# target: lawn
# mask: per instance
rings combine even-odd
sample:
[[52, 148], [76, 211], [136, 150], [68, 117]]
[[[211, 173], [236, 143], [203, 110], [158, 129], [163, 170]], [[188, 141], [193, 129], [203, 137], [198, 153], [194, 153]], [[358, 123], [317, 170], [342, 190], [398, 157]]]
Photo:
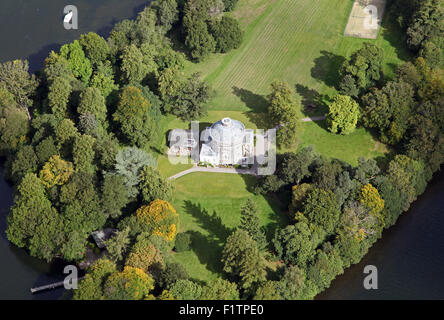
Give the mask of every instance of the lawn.
[[255, 181], [256, 177], [231, 174], [205, 173], [193, 173], [178, 179], [175, 183], [176, 191], [173, 204], [180, 216], [180, 223], [179, 232], [188, 231], [192, 236], [192, 251], [173, 254], [171, 259], [182, 264], [187, 270], [192, 278], [207, 281], [218, 276], [222, 271], [220, 262], [221, 256], [221, 251], [227, 237], [240, 223], [240, 208], [248, 198], [252, 198], [259, 208], [261, 225], [266, 228], [268, 237], [272, 236], [276, 227], [285, 225], [287, 221], [285, 211], [278, 199], [255, 195], [249, 191]]
[[216, 92], [215, 96], [208, 104], [210, 110], [229, 110], [263, 112], [266, 108], [265, 96], [269, 91], [269, 85], [275, 79], [285, 80], [293, 86], [304, 104], [309, 103], [321, 104], [320, 97], [334, 94], [338, 67], [344, 60], [348, 56], [366, 41], [374, 41], [384, 49], [385, 55], [384, 72], [390, 77], [393, 73], [393, 66], [407, 57], [406, 51], [402, 50], [402, 39], [400, 30], [390, 23], [387, 11], [378, 40], [366, 40], [344, 37], [343, 32], [354, 0], [246, 0], [240, 2], [233, 15], [240, 20], [245, 31], [244, 41], [240, 48], [228, 54], [213, 55], [207, 60], [198, 64], [188, 63], [185, 73], [200, 72]]
[[[343, 32], [354, 0], [244, 0], [239, 2], [234, 12], [230, 13], [240, 21], [245, 33], [245, 38], [240, 48], [227, 54], [213, 54], [206, 61], [199, 63], [186, 62], [185, 74], [200, 72], [216, 93], [208, 103], [209, 114], [201, 119], [200, 130], [226, 116], [242, 121], [247, 128], [267, 129], [266, 100], [270, 83], [275, 79], [285, 80], [293, 86], [302, 106], [314, 105], [315, 109], [304, 115], [320, 115], [326, 112], [328, 103], [334, 94], [338, 77], [337, 70], [346, 57], [359, 48], [366, 41], [377, 42], [385, 51], [384, 75], [392, 78], [395, 65], [408, 58], [400, 31], [390, 20], [387, 11], [377, 40], [366, 40], [344, 37]], [[226, 238], [240, 222], [240, 206], [251, 196], [257, 204], [261, 213], [261, 221], [270, 239], [276, 226], [285, 224], [287, 208], [275, 197], [254, 196], [251, 192], [255, 177], [228, 174], [192, 173], [175, 181], [176, 189], [174, 205], [180, 216], [180, 231], [192, 233], [193, 243], [191, 251], [173, 254], [171, 260], [182, 263], [192, 278], [207, 281], [221, 275], [221, 249]], [[347, 136], [331, 134], [325, 129], [325, 121], [303, 123], [298, 148], [312, 144], [318, 152], [328, 157], [334, 157], [355, 165], [359, 156], [376, 158], [381, 157], [388, 151], [384, 145], [375, 140], [371, 133], [361, 128]], [[172, 117], [167, 117], [161, 123], [162, 131], [157, 152], [159, 168], [164, 176], [169, 176], [188, 168], [191, 164], [172, 166], [165, 155], [167, 132], [174, 128], [189, 128], [189, 124]], [[278, 150], [282, 152], [294, 150]]]

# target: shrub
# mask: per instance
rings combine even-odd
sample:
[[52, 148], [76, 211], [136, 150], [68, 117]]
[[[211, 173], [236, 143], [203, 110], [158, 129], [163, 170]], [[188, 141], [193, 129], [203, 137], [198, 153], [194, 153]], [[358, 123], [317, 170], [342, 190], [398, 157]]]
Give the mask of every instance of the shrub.
[[175, 245], [175, 251], [178, 252], [182, 252], [187, 251], [190, 249], [191, 239], [190, 234], [186, 233], [180, 233], [176, 236]]

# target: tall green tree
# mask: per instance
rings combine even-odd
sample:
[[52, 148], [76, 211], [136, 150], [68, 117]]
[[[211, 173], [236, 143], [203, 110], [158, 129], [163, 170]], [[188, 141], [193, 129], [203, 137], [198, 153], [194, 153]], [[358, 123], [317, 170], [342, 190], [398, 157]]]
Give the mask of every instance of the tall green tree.
[[32, 99], [35, 93], [35, 91], [38, 85], [38, 81], [35, 76], [29, 74], [29, 64], [27, 60], [13, 60], [15, 61], [10, 61], [0, 64], [0, 88], [4, 89], [12, 94], [13, 97], [16, 102], [18, 107], [24, 109], [27, 113], [29, 119], [31, 119], [29, 109], [32, 105]]
[[276, 80], [271, 85], [271, 91], [272, 91], [268, 97], [269, 102], [268, 113], [273, 126], [281, 126], [277, 132], [277, 140], [278, 144], [286, 146], [291, 146], [297, 143], [297, 139], [301, 126], [300, 122], [301, 116], [299, 107], [294, 97], [294, 92], [286, 82]]
[[158, 170], [151, 166], [145, 166], [140, 173], [140, 179], [139, 188], [144, 201], [148, 203], [157, 199], [169, 201], [172, 199], [173, 193], [173, 185], [169, 181], [162, 177]]
[[89, 33], [81, 35], [79, 41], [87, 58], [95, 65], [106, 60], [110, 52], [108, 45], [105, 39], [99, 35], [93, 32], [89, 32]]
[[332, 103], [329, 107], [329, 112], [327, 116], [327, 123], [331, 132], [335, 133], [339, 133], [345, 135], [352, 133], [355, 129], [357, 124], [360, 112], [358, 103], [348, 96], [342, 95], [336, 95]]
[[366, 42], [363, 47], [352, 54], [349, 60], [345, 61], [341, 68], [340, 73], [342, 79], [339, 86], [340, 93], [346, 95], [356, 98], [364, 91], [375, 85], [377, 81], [381, 80], [383, 57], [384, 53], [382, 49], [373, 43]]
[[239, 228], [247, 232], [251, 238], [257, 242], [259, 249], [263, 250], [267, 246], [267, 242], [265, 234], [261, 227], [258, 215], [258, 209], [256, 205], [252, 199], [248, 199], [246, 203], [241, 207], [241, 223]]
[[128, 86], [122, 90], [116, 112], [113, 115], [113, 119], [120, 125], [120, 129], [122, 133], [128, 141], [139, 146], [145, 146], [151, 139], [155, 132], [155, 124], [148, 111], [152, 104], [142, 95], [142, 91], [136, 87], [132, 86]]
[[245, 289], [249, 289], [253, 286], [265, 280], [266, 278], [266, 267], [265, 260], [259, 250], [256, 242], [250, 237], [246, 231], [239, 229], [228, 237], [222, 253], [222, 262], [224, 266], [223, 270], [240, 280], [240, 286]]
[[45, 185], [34, 173], [28, 173], [23, 179], [18, 187], [16, 200], [7, 219], [8, 225], [6, 232], [9, 241], [21, 248], [25, 247], [29, 249], [31, 255], [40, 258], [50, 261], [57, 255], [61, 241], [61, 230], [63, 230], [63, 221], [47, 197]]
[[89, 59], [85, 57], [85, 54], [79, 41], [75, 39], [72, 43], [63, 45], [60, 50], [60, 55], [65, 58], [68, 62], [69, 66], [73, 73], [75, 77], [82, 81], [84, 84], [88, 84], [88, 82], [92, 74], [92, 68], [91, 63]]

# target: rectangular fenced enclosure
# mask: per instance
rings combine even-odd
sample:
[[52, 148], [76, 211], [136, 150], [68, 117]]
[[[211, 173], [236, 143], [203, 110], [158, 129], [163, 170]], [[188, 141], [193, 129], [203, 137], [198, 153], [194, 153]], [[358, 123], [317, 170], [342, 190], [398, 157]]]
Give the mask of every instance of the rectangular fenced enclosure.
[[376, 39], [381, 25], [386, 4], [386, 0], [356, 0], [353, 5], [346, 27], [344, 31], [344, 36], [363, 38], [368, 39]]

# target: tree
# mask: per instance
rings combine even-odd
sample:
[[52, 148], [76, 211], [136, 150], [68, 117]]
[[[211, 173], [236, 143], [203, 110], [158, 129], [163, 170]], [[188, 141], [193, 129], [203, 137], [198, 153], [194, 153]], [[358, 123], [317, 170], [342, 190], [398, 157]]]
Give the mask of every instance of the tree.
[[88, 82], [92, 74], [92, 70], [91, 63], [89, 59], [85, 57], [85, 54], [78, 40], [74, 40], [71, 44], [66, 44], [61, 47], [60, 51], [60, 55], [67, 60], [70, 68], [75, 77], [81, 80], [84, 84], [88, 84]]
[[348, 96], [342, 95], [336, 95], [333, 102], [329, 107], [329, 112], [327, 116], [327, 123], [331, 132], [335, 133], [339, 133], [345, 135], [352, 133], [355, 129], [358, 121], [359, 115], [359, 107], [358, 103]]
[[366, 42], [363, 47], [352, 54], [349, 60], [345, 61], [341, 68], [340, 73], [342, 79], [339, 88], [341, 94], [350, 96], [354, 98], [358, 97], [360, 93], [368, 89], [376, 84], [376, 81], [380, 80], [382, 72], [383, 55], [384, 53], [382, 49], [373, 43]]
[[432, 172], [436, 172], [444, 161], [444, 133], [441, 132], [438, 124], [433, 123], [439, 118], [436, 116], [431, 119], [420, 114], [419, 114], [410, 120], [410, 129], [408, 132], [408, 137], [406, 140], [405, 147], [407, 151], [407, 155], [413, 159], [422, 161], [429, 166]]
[[223, 0], [225, 6], [225, 10], [228, 11], [232, 11], [235, 7], [238, 1], [239, 0]]
[[122, 272], [116, 272], [111, 274], [105, 282], [104, 289], [104, 298], [111, 300], [142, 300], [154, 287], [154, 280], [140, 269], [129, 266], [125, 266]]
[[280, 281], [277, 284], [277, 291], [282, 300], [299, 300], [303, 298], [304, 291], [305, 287], [305, 272], [301, 269], [296, 266], [287, 266], [285, 270], [284, 274]]
[[57, 142], [61, 145], [65, 144], [65, 143], [69, 144], [73, 144], [74, 140], [78, 135], [78, 131], [73, 121], [69, 119], [62, 119], [64, 120], [60, 121], [54, 131]]
[[195, 0], [189, 0], [185, 5], [183, 23], [183, 28], [185, 35], [185, 44], [190, 52], [192, 58], [197, 61], [202, 61], [211, 53], [215, 51], [216, 44], [213, 36], [209, 33], [207, 24], [205, 20], [207, 17], [205, 13], [201, 11], [201, 9], [195, 7]]
[[95, 140], [93, 137], [84, 134], [76, 137], [74, 141], [73, 152], [73, 160], [75, 167], [76, 171], [80, 171], [90, 173], [95, 173], [96, 169], [93, 163], [95, 156], [94, 148]]
[[223, 16], [220, 20], [216, 19], [211, 22], [210, 27], [210, 31], [216, 43], [216, 51], [219, 52], [224, 53], [228, 52], [233, 49], [237, 49], [241, 45], [243, 37], [243, 32], [240, 27], [239, 22], [235, 19], [227, 16]]
[[258, 209], [256, 205], [252, 200], [253, 199], [248, 199], [246, 203], [241, 207], [241, 223], [239, 228], [247, 232], [252, 239], [257, 243], [259, 249], [263, 250], [267, 246], [267, 242], [265, 234], [260, 225], [258, 214]]
[[93, 87], [99, 89], [102, 95], [105, 99], [107, 99], [113, 91], [118, 90], [118, 86], [115, 84], [114, 79], [112, 75], [107, 75], [103, 73], [99, 72], [96, 72], [93, 76], [90, 82], [91, 87]]
[[181, 264], [175, 263], [167, 263], [165, 268], [161, 271], [159, 276], [158, 283], [161, 288], [169, 289], [179, 280], [186, 280], [190, 277], [189, 276], [186, 270]]
[[245, 230], [237, 229], [228, 237], [223, 250], [222, 255], [223, 270], [235, 277], [240, 279], [239, 285], [245, 289], [249, 289], [256, 284], [266, 280], [266, 268], [265, 259], [259, 251], [257, 244], [248, 234]]
[[29, 145], [26, 145], [19, 149], [19, 150], [15, 156], [11, 166], [9, 174], [15, 184], [18, 184], [24, 176], [28, 173], [34, 173], [37, 171], [38, 163], [38, 159], [33, 147]]
[[128, 227], [123, 230], [117, 231], [115, 235], [109, 239], [104, 242], [107, 252], [107, 254], [111, 260], [117, 262], [122, 260], [130, 242], [129, 235], [129, 229]]
[[433, 41], [428, 40], [423, 43], [420, 51], [419, 52], [419, 56], [425, 59], [427, 63], [431, 68], [435, 68], [440, 66], [443, 64], [444, 60], [443, 53], [443, 49], [439, 48]]
[[293, 225], [288, 226], [283, 229], [277, 230], [273, 240], [272, 241], [273, 245], [278, 257], [287, 263], [296, 265], [305, 270], [307, 264], [313, 257], [315, 253], [314, 250], [316, 246], [315, 240], [309, 227], [306, 223], [301, 221]]
[[31, 119], [29, 108], [32, 104], [32, 98], [37, 87], [38, 83], [35, 76], [28, 73], [29, 65], [27, 60], [13, 60], [15, 61], [10, 61], [0, 64], [0, 88], [5, 90], [11, 93], [18, 107], [24, 109], [27, 113], [29, 119]]
[[174, 97], [174, 105], [170, 112], [185, 121], [197, 120], [207, 113], [204, 103], [209, 99], [210, 94], [210, 90], [207, 84], [200, 80], [200, 73], [193, 73], [191, 77], [184, 81], [177, 92], [177, 96]]
[[140, 173], [140, 179], [139, 188], [141, 192], [144, 201], [148, 203], [157, 199], [159, 199], [167, 201], [171, 201], [173, 193], [173, 185], [167, 180], [162, 177], [158, 170], [151, 166], [145, 166]]
[[304, 183], [303, 183], [299, 185], [294, 185], [292, 188], [292, 197], [291, 202], [289, 206], [289, 210], [290, 216], [293, 219], [298, 219], [301, 214], [301, 211], [303, 211], [303, 204], [307, 198], [307, 195], [311, 192], [314, 187], [312, 184]]
[[63, 222], [47, 197], [45, 186], [41, 180], [33, 173], [27, 173], [18, 186], [18, 191], [16, 200], [7, 219], [8, 225], [6, 232], [9, 241], [21, 248], [25, 247], [29, 249], [31, 255], [40, 258], [50, 261], [57, 255], [61, 241], [60, 230], [63, 229]]
[[410, 203], [414, 201], [418, 195], [424, 192], [427, 182], [431, 177], [426, 174], [423, 161], [414, 160], [404, 155], [396, 155], [394, 159], [389, 163], [388, 176], [391, 182], [401, 191], [407, 195], [408, 204], [403, 210], [407, 210]]
[[205, 300], [239, 300], [239, 293], [236, 284], [224, 279], [218, 278], [216, 280], [212, 281], [202, 288], [202, 294], [200, 299]]
[[202, 294], [202, 287], [198, 284], [190, 280], [185, 280], [179, 279], [172, 285], [169, 291], [172, 295], [175, 298], [179, 300], [199, 300]]
[[358, 180], [359, 182], [363, 184], [367, 184], [372, 180], [380, 173], [380, 169], [377, 164], [376, 160], [369, 158], [371, 159], [366, 159], [363, 157], [359, 157], [358, 160], [358, 166], [355, 168], [354, 173], [354, 178]]
[[288, 147], [294, 145], [297, 141], [297, 136], [301, 127], [300, 122], [300, 117], [301, 119], [299, 108], [294, 98], [294, 93], [286, 82], [280, 81], [274, 81], [271, 85], [271, 89], [272, 91], [268, 97], [269, 103], [268, 110], [268, 114], [274, 126], [282, 126], [277, 133], [277, 143]]
[[136, 242], [132, 248], [125, 262], [125, 265], [134, 267], [139, 268], [147, 272], [153, 272], [152, 268], [160, 269], [164, 266], [164, 262], [160, 250], [155, 247], [152, 243], [149, 238], [146, 234], [142, 234], [137, 237]]
[[444, 31], [444, 9], [440, 0], [427, 0], [423, 1], [420, 1], [417, 8], [412, 17], [407, 32], [407, 43], [413, 50], [417, 50], [424, 41], [435, 36], [440, 36]]
[[148, 205], [141, 206], [136, 212], [137, 219], [140, 225], [142, 226], [142, 230], [151, 234], [159, 235], [163, 237], [169, 241], [173, 241], [176, 235], [178, 223], [179, 222], [178, 215], [176, 211], [171, 204], [166, 201], [162, 200], [155, 200]]
[[304, 203], [304, 216], [307, 217], [309, 222], [319, 226], [328, 234], [332, 234], [338, 222], [340, 214], [340, 209], [335, 196], [333, 192], [329, 190], [320, 189], [314, 188], [308, 195]]
[[55, 185], [62, 185], [66, 183], [74, 172], [72, 163], [61, 159], [59, 155], [51, 156], [47, 163], [45, 164], [39, 174], [39, 176], [42, 181], [47, 188], [51, 188]]
[[278, 174], [281, 180], [286, 184], [299, 184], [301, 180], [311, 177], [310, 167], [317, 157], [313, 147], [308, 145], [308, 147], [304, 147], [296, 153], [285, 153], [281, 162], [279, 166], [279, 170]]
[[111, 169], [115, 164], [117, 153], [118, 155], [119, 144], [118, 140], [111, 134], [105, 134], [97, 137], [95, 147], [96, 154], [98, 158], [97, 160], [98, 164], [102, 169], [107, 170]]
[[148, 68], [144, 63], [144, 57], [142, 53], [139, 48], [132, 44], [125, 48], [121, 56], [122, 62], [121, 68], [124, 80], [125, 82], [130, 84], [139, 83], [144, 79], [148, 72]]
[[148, 111], [152, 104], [147, 99], [143, 97], [141, 90], [133, 86], [128, 86], [122, 90], [116, 112], [113, 115], [113, 119], [120, 125], [120, 129], [123, 134], [130, 142], [139, 146], [143, 146], [147, 144], [155, 133], [155, 124], [150, 116]]
[[84, 278], [79, 284], [78, 290], [74, 290], [73, 300], [98, 300], [102, 299], [104, 294], [103, 289], [103, 285], [109, 276], [117, 271], [115, 265], [112, 261], [105, 259], [100, 259], [92, 264]]
[[115, 173], [116, 173], [124, 177], [124, 181], [129, 197], [132, 198], [137, 196], [139, 192], [137, 186], [140, 180], [140, 173], [143, 167], [148, 166], [156, 166], [156, 162], [153, 157], [142, 150], [135, 147], [126, 147], [118, 152], [115, 159]]
[[72, 89], [69, 80], [63, 77], [60, 77], [55, 79], [49, 87], [48, 99], [48, 103], [50, 107], [52, 112], [58, 119], [62, 119], [67, 117], [68, 111], [68, 105], [69, 99]]
[[379, 191], [381, 196], [384, 200], [384, 209], [383, 213], [385, 224], [385, 228], [390, 228], [388, 227], [393, 226], [404, 209], [404, 208], [408, 207], [408, 199], [406, 194], [402, 191], [397, 188], [390, 180], [387, 176], [378, 176], [374, 182]]
[[60, 155], [59, 151], [54, 142], [54, 140], [51, 135], [50, 137], [46, 138], [39, 143], [35, 148], [35, 152], [38, 158], [38, 162], [39, 166], [44, 164], [45, 163], [49, 160], [51, 156], [56, 155]]
[[362, 97], [362, 119], [364, 126], [378, 129], [381, 135], [383, 142], [394, 144], [398, 143], [402, 138], [408, 127], [408, 120], [412, 113], [413, 108], [415, 104], [413, 87], [409, 84], [404, 82], [392, 82], [387, 83], [381, 90], [375, 89]]
[[191, 239], [191, 235], [188, 233], [178, 233], [175, 240], [175, 245], [174, 247], [176, 252], [184, 252], [190, 250]]
[[176, 0], [161, 0], [152, 4], [157, 10], [157, 15], [159, 24], [164, 28], [165, 32], [167, 32], [172, 28], [173, 24], [177, 22], [179, 19], [178, 5]]
[[[59, 198], [61, 210], [65, 224], [64, 229], [66, 236], [64, 255], [67, 260], [81, 259], [83, 256], [88, 237], [90, 236], [91, 232], [102, 228], [107, 220], [107, 216], [104, 212], [100, 204], [100, 198], [98, 193], [96, 180], [94, 175], [84, 172], [75, 172], [67, 183], [60, 188], [60, 193]], [[68, 258], [66, 255], [70, 255]]]
[[280, 300], [282, 299], [277, 290], [279, 283], [278, 281], [272, 281], [268, 280], [259, 286], [254, 296], [253, 300]]
[[332, 246], [330, 242], [328, 242], [322, 246], [322, 250], [317, 250], [316, 256], [313, 264], [309, 268], [307, 273], [307, 277], [314, 282], [318, 289], [318, 293], [329, 287], [332, 280], [338, 275], [343, 273], [343, 263], [337, 249]]
[[121, 209], [126, 206], [129, 201], [127, 191], [124, 184], [124, 177], [120, 175], [105, 175], [102, 187], [102, 208], [106, 214], [113, 218], [117, 218], [122, 214]]
[[93, 32], [89, 32], [88, 34], [84, 34], [80, 36], [80, 40], [79, 41], [87, 58], [95, 65], [106, 60], [110, 52], [108, 45], [105, 39]]
[[81, 93], [80, 98], [80, 102], [77, 111], [79, 115], [86, 114], [93, 114], [98, 121], [103, 125], [106, 119], [107, 113], [107, 108], [105, 103], [105, 99], [101, 93], [99, 89], [92, 87], [88, 87]]

